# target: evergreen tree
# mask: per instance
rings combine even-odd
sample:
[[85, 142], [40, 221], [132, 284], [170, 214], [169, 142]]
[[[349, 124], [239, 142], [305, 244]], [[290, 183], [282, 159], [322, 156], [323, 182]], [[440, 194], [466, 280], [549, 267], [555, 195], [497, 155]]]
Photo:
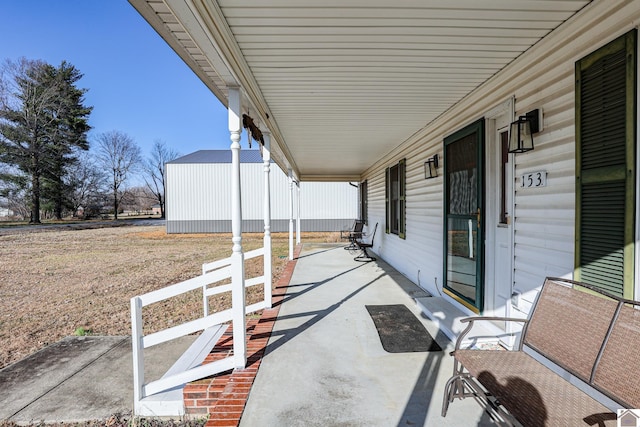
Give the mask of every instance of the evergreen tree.
[[62, 192], [55, 184], [58, 176], [63, 177], [67, 163], [72, 161], [74, 148], [88, 149], [86, 134], [90, 128], [87, 121], [92, 108], [83, 106], [83, 96], [86, 90], [74, 87], [82, 75], [71, 65], [64, 62], [57, 68], [38, 60], [28, 60], [24, 58], [15, 63], [8, 61], [3, 70], [0, 98], [0, 162], [13, 166], [21, 172], [12, 176], [5, 176], [4, 179], [19, 186], [25, 174], [29, 179], [28, 188], [31, 198], [30, 223], [40, 223], [41, 200], [44, 180], [51, 180], [53, 199], [63, 200], [55, 191]]
[[50, 131], [51, 133], [48, 145], [51, 151], [49, 163], [45, 176], [46, 180], [47, 198], [52, 201], [54, 214], [57, 219], [62, 219], [63, 208], [70, 208], [70, 200], [73, 189], [68, 187], [65, 183], [65, 177], [71, 164], [76, 163], [79, 150], [89, 150], [87, 134], [90, 129], [88, 122], [88, 117], [92, 109], [83, 105], [83, 99], [86, 89], [78, 89], [75, 84], [82, 78], [82, 74], [72, 65], [64, 60], [58, 68], [48, 66], [47, 76], [52, 86], [58, 89], [59, 101], [57, 110], [50, 112], [55, 120], [52, 124]]

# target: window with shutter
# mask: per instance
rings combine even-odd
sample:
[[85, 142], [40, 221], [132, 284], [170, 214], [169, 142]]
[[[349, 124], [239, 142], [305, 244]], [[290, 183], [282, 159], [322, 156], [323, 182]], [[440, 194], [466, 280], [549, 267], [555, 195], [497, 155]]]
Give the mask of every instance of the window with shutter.
[[360, 195], [360, 220], [367, 224], [368, 222], [368, 181], [364, 180], [366, 181], [361, 182], [359, 188], [360, 192], [359, 197]]
[[403, 239], [407, 238], [406, 237], [406, 159], [401, 159], [398, 164], [398, 215], [397, 221], [398, 225], [398, 236]]
[[402, 159], [396, 164], [386, 169], [385, 193], [386, 207], [386, 224], [385, 229], [386, 233], [396, 234], [403, 239], [406, 237], [406, 184], [406, 159]]
[[387, 234], [390, 233], [391, 227], [390, 228], [391, 223], [390, 210], [390, 168], [386, 168], [385, 173], [385, 231]]
[[576, 62], [576, 224], [575, 273], [576, 279], [597, 286], [614, 294], [629, 298], [633, 298], [634, 262], [635, 202], [635, 137], [636, 81], [636, 29]]

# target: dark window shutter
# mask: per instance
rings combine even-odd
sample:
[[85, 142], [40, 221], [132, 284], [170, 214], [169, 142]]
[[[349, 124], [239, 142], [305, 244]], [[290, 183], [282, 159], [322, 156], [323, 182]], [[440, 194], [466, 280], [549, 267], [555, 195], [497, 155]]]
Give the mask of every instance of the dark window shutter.
[[632, 297], [634, 262], [633, 256], [635, 204], [635, 89], [636, 62], [635, 57], [636, 31], [634, 30], [576, 63], [576, 275], [577, 279], [596, 286], [620, 296]]
[[368, 181], [364, 180], [366, 181], [360, 182], [360, 220], [367, 224], [368, 222]]
[[403, 239], [407, 238], [406, 237], [406, 159], [401, 159], [398, 164], [399, 186], [399, 207], [398, 218], [399, 222], [398, 231], [398, 236]]
[[386, 168], [385, 173], [385, 214], [386, 218], [385, 229], [385, 233], [390, 234], [390, 225], [391, 221], [390, 214], [391, 211], [390, 206], [390, 184], [391, 186], [390, 168]]
[[580, 268], [581, 272], [580, 280], [599, 287], [617, 295], [623, 295], [624, 277], [624, 247], [625, 235], [624, 231], [625, 213], [625, 190], [624, 181], [603, 182], [583, 185], [582, 192], [581, 208], [582, 214], [580, 231], [581, 237], [580, 253], [581, 257]]

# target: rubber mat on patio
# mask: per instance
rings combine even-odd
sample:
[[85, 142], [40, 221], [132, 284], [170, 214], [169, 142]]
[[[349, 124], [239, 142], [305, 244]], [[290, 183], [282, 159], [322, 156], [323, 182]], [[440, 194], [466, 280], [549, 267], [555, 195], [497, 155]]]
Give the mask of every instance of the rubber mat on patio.
[[391, 353], [441, 351], [442, 349], [430, 335], [424, 326], [408, 308], [402, 304], [395, 304], [393, 305], [367, 305], [365, 306], [371, 317], [378, 332], [384, 350]]

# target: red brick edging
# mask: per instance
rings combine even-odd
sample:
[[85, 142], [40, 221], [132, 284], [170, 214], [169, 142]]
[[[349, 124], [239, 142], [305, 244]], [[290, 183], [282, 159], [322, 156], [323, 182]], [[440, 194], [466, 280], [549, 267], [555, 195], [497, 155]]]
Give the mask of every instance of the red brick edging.
[[[246, 403], [279, 312], [280, 305], [285, 295], [299, 255], [301, 250], [301, 245], [297, 245], [294, 252], [294, 259], [288, 262], [276, 283], [272, 299], [272, 309], [264, 309], [259, 319], [247, 319], [247, 365], [245, 369], [238, 369], [188, 384], [184, 387], [184, 400], [186, 415], [191, 416], [209, 416], [205, 427], [238, 427]], [[233, 350], [232, 339], [232, 325], [219, 340], [214, 348], [204, 361], [206, 363], [221, 359], [231, 355]]]

